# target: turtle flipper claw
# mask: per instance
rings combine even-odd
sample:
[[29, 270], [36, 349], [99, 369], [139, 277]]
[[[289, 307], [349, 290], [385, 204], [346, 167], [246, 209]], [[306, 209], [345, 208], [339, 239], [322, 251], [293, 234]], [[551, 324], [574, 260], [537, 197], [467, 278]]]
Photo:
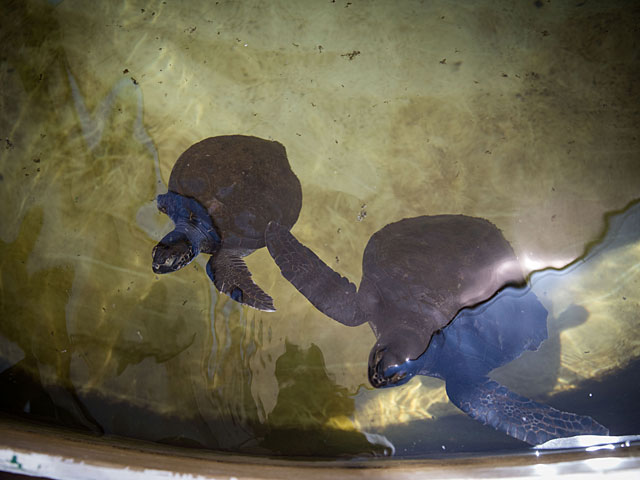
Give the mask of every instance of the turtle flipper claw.
[[510, 391], [505, 387], [486, 377], [479, 379], [466, 380], [458, 379], [447, 379], [446, 388], [450, 400], [459, 408], [473, 418], [513, 437], [533, 445], [539, 445], [552, 439], [582, 435], [608, 435], [608, 429], [589, 417], [561, 411], [545, 404], [539, 403]]
[[251, 274], [244, 261], [241, 257], [223, 250], [217, 254], [212, 256], [207, 264], [206, 270], [208, 275], [218, 290], [238, 302], [259, 310], [271, 312], [275, 311], [272, 298], [251, 280]]

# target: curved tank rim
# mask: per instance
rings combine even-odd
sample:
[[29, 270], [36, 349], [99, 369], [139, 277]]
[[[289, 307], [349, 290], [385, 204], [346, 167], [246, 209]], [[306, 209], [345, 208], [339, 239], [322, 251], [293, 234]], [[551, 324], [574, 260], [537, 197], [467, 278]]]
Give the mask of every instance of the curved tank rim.
[[427, 478], [519, 478], [541, 476], [549, 478], [568, 473], [580, 474], [579, 478], [594, 478], [605, 473], [611, 478], [630, 478], [640, 473], [640, 444], [630, 444], [625, 448], [610, 448], [555, 451], [483, 456], [472, 456], [419, 460], [371, 459], [309, 461], [273, 459], [198, 451], [111, 437], [98, 437], [76, 432], [27, 423], [8, 418], [0, 418], [0, 471], [56, 479], [106, 478], [131, 479], [177, 478], [190, 479], [204, 479], [233, 478], [238, 479], [306, 478], [310, 479], [337, 478], [383, 478], [388, 479]]

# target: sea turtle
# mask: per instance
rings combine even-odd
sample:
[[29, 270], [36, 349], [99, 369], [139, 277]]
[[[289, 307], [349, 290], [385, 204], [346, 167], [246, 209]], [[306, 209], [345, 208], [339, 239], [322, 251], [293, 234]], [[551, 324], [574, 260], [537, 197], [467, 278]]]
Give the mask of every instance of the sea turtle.
[[359, 288], [335, 272], [309, 249], [298, 242], [288, 230], [274, 222], [269, 224], [266, 234], [267, 247], [285, 277], [320, 311], [343, 324], [353, 326], [368, 322], [378, 339], [369, 356], [368, 373], [370, 383], [377, 388], [401, 385], [417, 374], [445, 379], [447, 393], [452, 403], [476, 420], [531, 444], [538, 444], [553, 438], [585, 434], [607, 434], [608, 430], [589, 417], [559, 411], [515, 394], [487, 377], [489, 371], [518, 357], [525, 349], [536, 350], [547, 335], [546, 326], [547, 311], [530, 290], [514, 290], [526, 284], [513, 250], [498, 228], [485, 219], [459, 215], [437, 215], [404, 219], [386, 226], [371, 236], [363, 255], [363, 274]]
[[276, 221], [284, 228], [290, 228], [297, 220], [301, 206], [302, 196], [300, 182], [290, 168], [285, 149], [280, 143], [249, 136], [232, 135], [207, 138], [193, 145], [180, 155], [170, 174], [168, 193], [157, 196], [158, 209], [169, 216], [175, 224], [175, 229], [166, 235], [153, 249], [153, 271], [157, 273], [171, 273], [187, 265], [201, 252], [211, 254], [205, 270], [219, 291], [239, 302], [263, 311], [274, 311], [273, 300], [251, 280], [251, 274], [242, 258], [265, 245], [265, 229], [270, 221]]

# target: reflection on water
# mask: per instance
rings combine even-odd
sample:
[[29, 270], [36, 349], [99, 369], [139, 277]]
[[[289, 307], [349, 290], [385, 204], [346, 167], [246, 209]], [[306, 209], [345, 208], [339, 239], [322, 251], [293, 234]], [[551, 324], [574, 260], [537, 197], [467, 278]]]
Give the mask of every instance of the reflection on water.
[[[54, 3], [9, 1], [0, 3], [0, 139], [0, 369], [3, 412], [48, 420], [86, 430], [223, 450], [294, 454], [278, 435], [303, 421], [316, 446], [325, 437], [349, 455], [390, 452], [390, 442], [401, 455], [438, 455], [503, 448], [522, 449], [524, 445], [468, 419], [448, 402], [441, 380], [420, 377], [392, 390], [374, 391], [368, 385], [365, 362], [374, 337], [366, 326], [348, 329], [316, 312], [282, 277], [264, 248], [246, 259], [255, 281], [273, 296], [278, 312], [264, 314], [243, 308], [213, 290], [202, 263], [195, 262], [175, 274], [156, 278], [150, 268], [150, 250], [173, 226], [155, 208], [155, 195], [163, 193], [176, 157], [191, 144], [209, 136], [239, 133], [281, 141], [304, 192], [303, 207], [293, 233], [344, 276], [360, 278], [363, 247], [375, 230], [404, 217], [457, 212], [488, 219], [501, 228], [527, 272], [566, 265], [596, 239], [603, 248], [566, 271], [534, 274], [531, 287], [549, 313], [549, 338], [540, 348], [491, 373], [491, 378], [528, 397], [597, 418], [615, 434], [639, 433], [632, 383], [605, 383], [636, 367], [640, 343], [637, 332], [639, 244], [636, 227], [620, 246], [600, 237], [605, 212], [617, 211], [635, 197], [640, 183], [636, 78], [635, 29], [640, 12], [626, 2], [575, 5], [525, 2], [509, 10], [484, 1], [463, 5], [442, 1], [374, 4], [318, 2], [191, 2], [188, 9], [169, 2], [99, 4], [66, 0]], [[277, 363], [282, 356], [300, 367], [287, 375]]]

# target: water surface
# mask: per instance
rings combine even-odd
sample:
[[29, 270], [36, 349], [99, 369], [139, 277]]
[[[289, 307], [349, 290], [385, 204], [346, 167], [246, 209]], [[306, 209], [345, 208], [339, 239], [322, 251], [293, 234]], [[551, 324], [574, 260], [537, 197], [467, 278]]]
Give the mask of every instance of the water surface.
[[226, 451], [331, 457], [391, 453], [424, 456], [525, 449], [529, 447], [469, 420], [447, 401], [442, 381], [420, 377], [399, 388], [375, 392], [367, 383], [366, 362], [374, 337], [367, 325], [348, 329], [320, 314], [286, 282], [264, 248], [247, 259], [257, 283], [274, 297], [277, 313], [262, 313], [242, 307], [214, 291], [200, 262], [161, 278], [151, 272], [151, 249], [172, 224], [155, 210], [154, 197], [164, 190], [175, 158], [191, 144], [209, 136], [238, 133], [281, 141], [304, 190], [303, 208], [293, 233], [338, 271], [358, 283], [363, 249], [372, 233], [400, 218], [427, 214], [460, 213], [491, 219], [510, 241], [526, 273], [571, 265], [565, 274], [533, 275], [533, 289], [549, 311], [549, 340], [540, 348], [494, 374], [516, 392], [594, 417], [617, 434], [638, 434], [637, 383], [623, 380], [637, 372], [640, 244], [637, 227], [621, 245], [604, 248], [577, 269], [572, 263], [608, 236], [607, 213], [621, 213], [640, 193], [638, 9], [634, 2], [376, 2], [171, 2], [29, 1], [4, 1], [0, 7], [0, 242], [0, 371], [3, 387], [2, 411], [97, 432]]

